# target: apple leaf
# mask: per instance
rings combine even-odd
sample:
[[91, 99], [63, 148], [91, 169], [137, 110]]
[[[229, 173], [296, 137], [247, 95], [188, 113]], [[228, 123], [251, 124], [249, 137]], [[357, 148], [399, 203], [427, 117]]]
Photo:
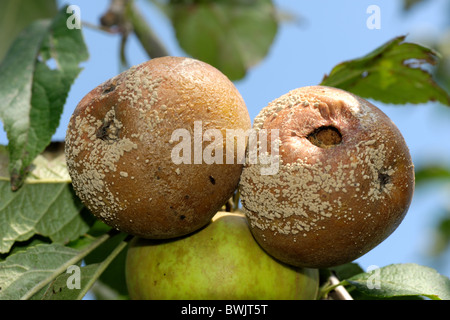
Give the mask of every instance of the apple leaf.
[[437, 181], [450, 181], [450, 168], [444, 166], [439, 164], [430, 164], [425, 166], [417, 168], [415, 172], [415, 184], [418, 185], [428, 182]]
[[406, 36], [400, 36], [390, 41], [363, 57], [341, 63], [334, 67], [329, 75], [325, 76], [320, 84], [343, 89], [365, 98], [371, 98], [386, 103], [399, 104], [416, 103], [425, 103], [429, 101], [437, 101], [450, 107], [450, 95], [433, 80], [431, 74], [425, 69], [438, 63], [438, 54], [430, 49], [417, 44], [404, 42]]
[[36, 156], [41, 153], [50, 142], [51, 138], [59, 124], [59, 120], [71, 85], [81, 70], [79, 63], [87, 59], [88, 53], [80, 30], [67, 28], [66, 22], [68, 15], [65, 8], [51, 20], [39, 20], [34, 22], [17, 37], [0, 66], [0, 118], [3, 122], [9, 142], [8, 149], [10, 157], [10, 163], [9, 170], [12, 190], [17, 190], [23, 183], [29, 166]]
[[45, 291], [42, 297], [43, 300], [81, 300], [86, 294], [92, 286], [96, 279], [96, 274], [99, 268], [100, 264], [94, 264], [82, 267], [76, 266], [70, 268], [64, 273], [58, 276]]
[[346, 279], [358, 274], [362, 273], [365, 271], [356, 263], [348, 263], [346, 264], [345, 264], [333, 267], [332, 270], [336, 275], [339, 279]]
[[359, 274], [345, 280], [365, 295], [383, 299], [397, 297], [420, 296], [424, 296], [434, 300], [450, 300], [450, 279], [440, 274], [435, 270], [431, 268], [414, 264], [395, 264], [373, 270], [370, 272]]
[[78, 251], [58, 244], [40, 244], [11, 255], [6, 259], [0, 263], [0, 300], [11, 300], [20, 299], [28, 296], [32, 292], [37, 291], [36, 286], [51, 279], [62, 272], [66, 270], [68, 266], [74, 264], [78, 261], [77, 257]]
[[51, 160], [47, 160], [41, 155], [37, 157], [32, 164], [33, 169], [27, 178], [22, 188], [14, 192], [10, 188], [7, 174], [8, 158], [5, 146], [0, 146], [0, 253], [7, 253], [15, 242], [27, 240], [36, 234], [48, 237], [53, 241], [59, 243], [65, 243], [76, 238], [88, 231], [91, 220], [90, 216], [81, 214], [84, 207], [73, 191], [63, 155]]
[[[77, 249], [59, 244], [54, 243], [50, 244], [37, 244], [18, 251], [9, 255], [6, 259], [0, 262], [0, 300], [33, 299], [42, 299], [46, 293], [48, 294], [48, 286], [56, 288], [51, 286], [60, 275], [71, 271], [71, 266], [79, 266], [83, 258], [104, 243], [111, 239], [118, 237], [124, 238], [124, 235], [114, 231], [112, 234], [105, 234], [89, 241], [85, 241], [84, 245], [78, 247]], [[117, 247], [116, 251], [122, 250]], [[121, 248], [125, 247], [124, 243]], [[91, 278], [91, 282], [95, 281]], [[61, 280], [57, 283], [61, 284]], [[54, 289], [50, 289], [52, 293]]]
[[[101, 247], [105, 246], [110, 247], [107, 243], [111, 243], [115, 245], [113, 250], [100, 262], [91, 264], [81, 267], [76, 266], [68, 270], [64, 273], [60, 275], [52, 282], [43, 295], [41, 299], [48, 300], [81, 300], [86, 294], [92, 286], [104, 272], [111, 263], [117, 256], [125, 248], [127, 244], [124, 240], [128, 235], [124, 233], [120, 233], [115, 236], [107, 240]], [[120, 241], [118, 244], [116, 240]]]
[[210, 0], [200, 1], [172, 0], [166, 9], [174, 27], [179, 44], [191, 56], [211, 64], [220, 70], [232, 80], [237, 80], [244, 77], [248, 68], [254, 65], [266, 56], [277, 32], [278, 26], [274, 7], [271, 0], [247, 0], [217, 1]]
[[409, 10], [418, 4], [422, 2], [424, 2], [424, 0], [403, 0], [403, 10], [407, 11]]
[[56, 0], [36, 0], [32, 1], [22, 0], [2, 0], [0, 3], [0, 61], [1, 61], [12, 42], [19, 32], [33, 21], [37, 19], [48, 18], [53, 17], [57, 12], [57, 5]]
[[[102, 285], [102, 290], [92, 290], [92, 294], [94, 294], [96, 298], [103, 300], [106, 293], [110, 299], [113, 295], [117, 299], [128, 296], [128, 291], [125, 276], [125, 263], [127, 252], [127, 250], [123, 250], [113, 257], [115, 258], [109, 263], [107, 267], [98, 279]], [[105, 243], [105, 244], [95, 250], [84, 258], [85, 264], [96, 264], [111, 259], [111, 252], [115, 253], [115, 248], [122, 246], [124, 239], [118, 236]]]

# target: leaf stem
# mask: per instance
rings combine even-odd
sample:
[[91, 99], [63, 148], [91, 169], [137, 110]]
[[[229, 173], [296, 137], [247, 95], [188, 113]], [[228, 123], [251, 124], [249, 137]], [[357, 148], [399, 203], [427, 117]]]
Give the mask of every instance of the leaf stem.
[[169, 53], [152, 29], [145, 19], [136, 8], [133, 1], [128, 1], [126, 5], [126, 17], [129, 21], [133, 27], [133, 31], [148, 55], [152, 58], [160, 57], [169, 55]]
[[348, 281], [344, 280], [343, 281], [339, 281], [336, 276], [332, 275], [331, 275], [328, 280], [328, 281], [325, 285], [320, 288], [319, 295], [318, 294], [319, 299], [326, 299], [331, 292], [334, 292], [335, 297], [339, 300], [353, 300], [353, 299], [346, 289], [343, 287], [349, 284]]

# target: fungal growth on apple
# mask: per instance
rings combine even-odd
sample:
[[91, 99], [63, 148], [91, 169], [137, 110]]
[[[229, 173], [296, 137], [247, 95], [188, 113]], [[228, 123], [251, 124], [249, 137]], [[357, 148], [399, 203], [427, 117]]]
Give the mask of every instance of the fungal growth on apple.
[[185, 237], [166, 240], [134, 238], [131, 242], [127, 253], [125, 274], [130, 298], [137, 300], [145, 300], [186, 299], [190, 300], [207, 299], [220, 299], [224, 300], [235, 299], [268, 299], [309, 300], [317, 298], [319, 283], [319, 274], [317, 269], [295, 268], [279, 262], [265, 252], [256, 242], [251, 233], [244, 215], [239, 213], [218, 212], [207, 226]]
[[253, 129], [258, 130], [266, 129], [269, 134], [275, 128], [279, 136], [277, 154], [270, 154], [275, 149], [267, 147], [268, 153], [279, 161], [279, 170], [273, 175], [261, 175], [262, 163], [247, 163], [243, 170], [240, 183], [240, 192], [243, 209], [247, 216], [252, 233], [257, 241], [269, 254], [283, 262], [296, 266], [315, 268], [324, 268], [350, 262], [367, 253], [390, 235], [402, 221], [411, 203], [414, 187], [414, 169], [407, 145], [398, 128], [382, 111], [364, 99], [339, 89], [321, 86], [311, 86], [293, 90], [273, 101], [261, 111], [254, 121]]
[[[177, 142], [173, 140], [172, 133], [178, 129], [193, 133], [195, 122], [200, 121], [202, 130], [222, 133], [226, 138], [225, 129], [247, 130], [252, 126], [245, 102], [232, 82], [216, 68], [195, 59], [179, 57], [164, 57], [153, 59], [132, 68], [96, 87], [81, 100], [71, 117], [66, 136], [66, 159], [73, 186], [78, 196], [94, 215], [116, 229], [145, 238], [169, 238], [184, 235], [203, 227], [230, 197], [237, 187], [243, 164], [235, 159], [232, 163], [208, 163], [203, 162], [175, 163], [172, 158], [172, 150]], [[227, 139], [215, 142], [227, 153]]]

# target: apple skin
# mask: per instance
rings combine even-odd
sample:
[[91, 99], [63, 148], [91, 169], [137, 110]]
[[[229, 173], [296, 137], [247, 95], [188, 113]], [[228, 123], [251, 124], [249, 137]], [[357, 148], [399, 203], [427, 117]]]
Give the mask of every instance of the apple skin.
[[[351, 262], [370, 251], [392, 234], [405, 217], [413, 197], [414, 187], [414, 166], [406, 143], [400, 131], [387, 115], [367, 100], [340, 89], [322, 86], [309, 86], [295, 89], [269, 103], [255, 119], [253, 127], [256, 131], [264, 129], [270, 133], [275, 129], [279, 130], [279, 154], [279, 169], [275, 174], [265, 175], [260, 174], [263, 163], [246, 163], [240, 181], [240, 198], [252, 232], [258, 243], [270, 254], [282, 262], [299, 267], [326, 268]], [[273, 148], [267, 147], [270, 153]]]
[[265, 252], [256, 242], [252, 236], [244, 215], [237, 213], [219, 212], [207, 226], [193, 234], [178, 239], [162, 240], [151, 240], [136, 237], [132, 239], [128, 250], [126, 262], [126, 279], [131, 300], [160, 300], [173, 299], [205, 300], [256, 299], [311, 300], [317, 297], [319, 278], [317, 269], [296, 268], [280, 263]]

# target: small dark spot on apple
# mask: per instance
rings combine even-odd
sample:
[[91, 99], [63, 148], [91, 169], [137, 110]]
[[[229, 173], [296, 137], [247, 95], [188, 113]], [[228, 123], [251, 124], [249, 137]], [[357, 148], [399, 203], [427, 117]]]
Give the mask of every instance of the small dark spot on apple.
[[184, 220], [185, 219], [185, 215], [181, 215], [180, 218], [180, 220]]
[[209, 175], [209, 179], [212, 184], [215, 185], [216, 181], [215, 181], [214, 177], [210, 176]]
[[297, 136], [295, 137], [300, 137], [300, 135], [296, 132], [297, 131], [291, 130], [291, 135], [292, 137]]
[[189, 195], [185, 195], [184, 199], [185, 198], [187, 200], [190, 198]]
[[115, 90], [116, 88], [116, 84], [114, 83], [110, 83], [106, 85], [103, 90], [102, 95], [107, 94]]
[[173, 207], [175, 206], [171, 206], [169, 207], [175, 218], [176, 217], [179, 215], [178, 211]]

